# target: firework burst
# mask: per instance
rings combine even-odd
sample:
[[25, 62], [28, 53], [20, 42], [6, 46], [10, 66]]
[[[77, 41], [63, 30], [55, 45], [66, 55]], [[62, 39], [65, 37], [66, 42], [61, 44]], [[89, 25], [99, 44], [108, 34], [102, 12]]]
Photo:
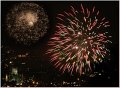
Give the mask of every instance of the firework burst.
[[43, 8], [38, 5], [34, 3], [30, 3], [24, 2], [25, 3], [20, 3], [15, 5], [12, 9], [10, 9], [7, 15], [6, 23], [7, 25], [7, 30], [10, 36], [14, 38], [20, 43], [22, 43], [26, 45], [30, 45], [31, 43], [35, 43], [35, 42], [40, 39], [39, 38], [44, 36], [44, 34], [48, 31], [46, 30], [48, 27], [48, 17], [45, 12]]
[[107, 22], [105, 17], [101, 18], [99, 15], [99, 11], [96, 11], [94, 6], [90, 11], [88, 8], [84, 8], [82, 4], [81, 3], [81, 8], [79, 11], [74, 8], [73, 9], [72, 5], [70, 11], [67, 11], [61, 14], [58, 14], [57, 18], [58, 23], [56, 25], [56, 31], [55, 33], [50, 40], [48, 44], [51, 48], [47, 51], [47, 54], [49, 54], [51, 58], [51, 62], [54, 62], [55, 67], [62, 71], [64, 73], [66, 70], [72, 74], [74, 70], [75, 71], [78, 72], [80, 75], [90, 71], [92, 70], [92, 63], [101, 62], [102, 62], [103, 58], [102, 60], [103, 57], [104, 59], [107, 54], [108, 56], [110, 51], [106, 48], [106, 44], [107, 44], [110, 42], [112, 42], [108, 39], [112, 36], [108, 36], [108, 32], [106, 32], [106, 27], [110, 27], [109, 22], [108, 20]]

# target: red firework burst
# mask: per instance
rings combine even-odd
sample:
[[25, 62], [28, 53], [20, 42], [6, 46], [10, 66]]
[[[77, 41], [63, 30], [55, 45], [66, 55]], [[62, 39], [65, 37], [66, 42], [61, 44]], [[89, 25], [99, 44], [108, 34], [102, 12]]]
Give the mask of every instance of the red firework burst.
[[58, 19], [58, 23], [56, 25], [56, 31], [55, 33], [50, 40], [48, 44], [51, 48], [47, 51], [47, 54], [49, 54], [51, 58], [51, 61], [55, 63], [55, 67], [58, 68], [64, 73], [66, 70], [72, 74], [73, 70], [81, 74], [80, 75], [91, 70], [91, 64], [94, 63], [98, 62], [102, 62], [103, 58], [105, 58], [106, 55], [109, 55], [110, 50], [106, 48], [106, 44], [110, 43], [112, 42], [108, 39], [112, 36], [108, 36], [108, 32], [106, 32], [106, 27], [110, 27], [109, 22], [108, 20], [107, 22], [105, 17], [100, 17], [99, 15], [99, 11], [96, 11], [94, 6], [91, 11], [87, 8], [84, 8], [82, 4], [81, 3], [81, 8], [79, 11], [74, 8], [71, 5], [71, 8], [69, 12], [67, 11], [61, 14], [58, 14], [57, 19]]

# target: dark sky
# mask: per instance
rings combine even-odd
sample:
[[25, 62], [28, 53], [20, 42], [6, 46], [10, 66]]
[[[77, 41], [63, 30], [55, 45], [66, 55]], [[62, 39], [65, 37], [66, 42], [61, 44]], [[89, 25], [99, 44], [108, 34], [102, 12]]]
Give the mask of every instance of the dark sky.
[[[30, 52], [31, 58], [26, 61], [25, 62], [32, 68], [32, 72], [39, 72], [42, 70], [40, 69], [45, 69], [44, 71], [46, 72], [44, 76], [45, 76], [44, 79], [48, 80], [53, 80], [53, 76], [56, 80], [61, 78], [61, 80], [74, 80], [74, 79], [79, 76], [70, 76], [70, 75], [66, 73], [63, 75], [56, 69], [51, 65], [53, 64], [49, 62], [49, 56], [45, 55], [45, 53], [49, 47], [48, 45], [47, 47], [47, 43], [51, 36], [54, 32], [55, 30], [56, 18], [55, 18], [57, 14], [69, 9], [69, 5], [70, 7], [71, 5], [75, 7], [80, 8], [80, 4], [82, 3], [84, 7], [86, 7], [92, 9], [93, 6], [95, 6], [97, 10], [99, 10], [101, 14], [107, 18], [110, 22], [110, 25], [109, 32], [112, 36], [112, 44], [108, 46], [111, 52], [111, 59], [109, 62], [103, 63], [96, 68], [100, 69], [104, 69], [105, 71], [105, 73], [100, 77], [95, 76], [95, 77], [91, 79], [87, 78], [88, 82], [82, 85], [85, 86], [118, 86], [119, 74], [119, 34], [119, 2], [115, 2], [109, 1], [110, 2], [104, 1], [105, 2], [99, 1], [83, 2], [73, 1], [75, 2], [70, 1], [68, 2], [66, 1], [62, 2], [57, 1], [59, 2], [44, 2], [38, 1], [40, 2], [33, 2], [36, 3], [43, 7], [44, 9], [48, 15], [49, 19], [49, 26], [47, 34], [41, 39], [36, 43], [31, 45], [32, 46], [25, 46], [21, 44], [16, 43], [16, 41], [8, 36], [7, 32], [5, 31], [6, 29], [5, 21], [6, 17], [6, 13], [7, 14], [9, 9], [15, 4], [21, 2], [2, 2], [1, 7], [2, 7], [1, 9], [2, 15], [1, 13], [2, 23], [2, 45], [7, 46], [14, 50], [18, 53], [26, 52]], [[108, 75], [112, 77], [111, 78], [110, 80], [106, 79], [106, 75], [107, 77]], [[96, 70], [96, 71], [100, 72], [98, 71], [100, 70]], [[19, 60], [18, 61], [19, 63]], [[40, 67], [41, 66], [43, 67]]]

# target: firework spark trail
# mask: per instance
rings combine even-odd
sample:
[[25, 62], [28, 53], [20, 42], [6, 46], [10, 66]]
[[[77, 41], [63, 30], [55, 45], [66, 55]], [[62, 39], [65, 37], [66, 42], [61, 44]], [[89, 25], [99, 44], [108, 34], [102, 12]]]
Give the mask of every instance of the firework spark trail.
[[100, 62], [102, 62], [102, 58], [106, 58], [105, 57], [110, 51], [106, 48], [106, 44], [110, 43], [112, 42], [108, 39], [112, 36], [108, 36], [108, 32], [101, 33], [103, 32], [100, 30], [104, 30], [105, 32], [105, 28], [110, 26], [109, 23], [109, 21], [106, 21], [105, 17], [102, 18], [98, 15], [100, 14], [99, 11], [96, 11], [94, 6], [91, 12], [88, 8], [84, 8], [82, 4], [81, 5], [81, 9], [82, 10], [78, 11], [74, 8], [71, 5], [71, 9], [70, 12], [64, 11], [64, 13], [62, 14], [58, 14], [57, 18], [58, 20], [58, 22], [56, 26], [56, 31], [55, 33], [50, 40], [48, 44], [51, 48], [46, 52], [51, 56], [51, 62], [55, 62], [55, 67], [58, 68], [64, 73], [66, 70], [72, 74], [74, 70], [75, 71], [81, 74], [80, 75], [86, 72], [88, 72], [92, 70], [91, 65], [91, 63]]
[[7, 15], [6, 23], [7, 25], [7, 30], [10, 36], [17, 40], [17, 42], [22, 43], [26, 45], [31, 45], [31, 44], [36, 42], [40, 38], [44, 36], [44, 35], [47, 31], [48, 25], [48, 21], [49, 23], [48, 17], [45, 12], [43, 8], [38, 5], [34, 3], [30, 3], [24, 2], [25, 3], [20, 3], [15, 5], [14, 7], [10, 9]]

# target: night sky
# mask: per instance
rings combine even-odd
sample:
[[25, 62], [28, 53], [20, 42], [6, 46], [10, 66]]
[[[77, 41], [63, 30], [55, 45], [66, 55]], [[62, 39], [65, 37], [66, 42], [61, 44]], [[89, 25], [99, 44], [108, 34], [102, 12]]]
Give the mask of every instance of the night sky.
[[[80, 86], [87, 87], [87, 86], [108, 87], [112, 86], [116, 87], [119, 86], [119, 12], [119, 2], [105, 1], [104, 2], [100, 1], [95, 1], [87, 2], [89, 1], [83, 2], [77, 1], [71, 2], [73, 1], [63, 1], [59, 2], [51, 1], [42, 2], [44, 1], [34, 2], [43, 7], [48, 16], [49, 22], [49, 27], [47, 30], [47, 32], [44, 37], [43, 37], [37, 42], [31, 45], [27, 46], [28, 45], [19, 44], [16, 40], [9, 36], [6, 30], [6, 15], [11, 7], [17, 3], [21, 3], [19, 2], [13, 2], [3, 1], [1, 4], [1, 17], [2, 23], [1, 32], [2, 56], [1, 60], [2, 62], [2, 78], [4, 77], [6, 73], [9, 73], [10, 69], [10, 67], [16, 67], [19, 69], [19, 73], [23, 73], [25, 76], [27, 78], [34, 75], [35, 79], [44, 82], [49, 84], [44, 85], [44, 84], [38, 85], [41, 86], [55, 86], [53, 85], [48, 85], [52, 82], [60, 83], [64, 81], [71, 82], [75, 82], [80, 80], [81, 82]], [[106, 60], [96, 66], [96, 67], [91, 74], [95, 76], [91, 77], [88, 74], [80, 76], [74, 72], [73, 76], [66, 72], [67, 73], [62, 74], [58, 69], [54, 68], [53, 63], [49, 62], [50, 58], [44, 53], [50, 48], [47, 44], [51, 36], [54, 34], [55, 30], [56, 18], [57, 14], [62, 12], [68, 9], [71, 5], [76, 7], [80, 7], [81, 2], [82, 3], [84, 7], [93, 8], [91, 7], [96, 6], [96, 9], [98, 9], [102, 15], [106, 17], [110, 22], [109, 32], [112, 37], [111, 42], [112, 40], [112, 44], [108, 45], [108, 49], [109, 48], [111, 52], [110, 59], [106, 58]], [[28, 52], [28, 56], [25, 58], [19, 58], [13, 61], [15, 63], [11, 65], [10, 65], [8, 69], [4, 69], [4, 64], [7, 64], [10, 60], [7, 58], [15, 57], [20, 54], [24, 54]], [[21, 65], [21, 62], [27, 63], [25, 65]], [[7, 53], [5, 53], [9, 50], [11, 52]], [[3, 86], [4, 82], [2, 79], [2, 84]], [[5, 61], [5, 59], [8, 59], [8, 62]], [[62, 85], [58, 85], [56, 86], [60, 86]]]

